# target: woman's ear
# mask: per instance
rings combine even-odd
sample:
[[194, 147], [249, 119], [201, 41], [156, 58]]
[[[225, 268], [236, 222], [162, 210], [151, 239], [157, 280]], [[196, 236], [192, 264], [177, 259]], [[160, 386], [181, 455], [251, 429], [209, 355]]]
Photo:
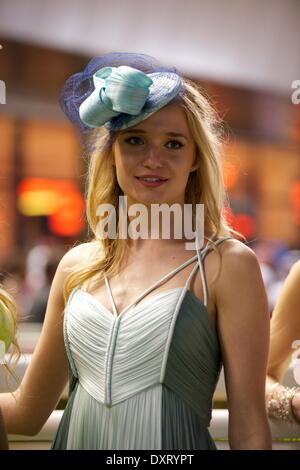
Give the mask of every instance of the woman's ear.
[[190, 172], [192, 172], [199, 168], [200, 164], [199, 162], [196, 162], [191, 168]]
[[115, 159], [114, 146], [112, 146], [111, 151], [111, 165], [115, 167], [116, 166]]
[[191, 168], [190, 172], [192, 172], [199, 168], [200, 166], [200, 160], [198, 150], [197, 148], [195, 151], [194, 160], [194, 162]]

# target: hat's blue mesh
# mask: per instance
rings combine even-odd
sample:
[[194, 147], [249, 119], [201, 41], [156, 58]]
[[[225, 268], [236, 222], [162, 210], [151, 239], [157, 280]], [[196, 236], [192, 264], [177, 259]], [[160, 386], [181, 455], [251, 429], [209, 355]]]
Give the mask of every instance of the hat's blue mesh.
[[[104, 67], [117, 67], [123, 65], [127, 65], [142, 71], [147, 74], [151, 73], [164, 72], [167, 74], [177, 74], [176, 68], [165, 67], [158, 61], [154, 58], [145, 54], [116, 52], [93, 58], [87, 65], [84, 70], [69, 77], [63, 87], [60, 98], [60, 104], [64, 112], [71, 121], [83, 132], [92, 130], [82, 122], [79, 115], [79, 108], [81, 104], [94, 90], [93, 76], [95, 72]], [[113, 127], [121, 126], [126, 115], [114, 117], [112, 121]], [[149, 95], [149, 99], [146, 102], [143, 111], [151, 111], [153, 97]], [[167, 102], [168, 97], [168, 93], [174, 92], [174, 90], [166, 88], [158, 90], [158, 93], [163, 94]]]

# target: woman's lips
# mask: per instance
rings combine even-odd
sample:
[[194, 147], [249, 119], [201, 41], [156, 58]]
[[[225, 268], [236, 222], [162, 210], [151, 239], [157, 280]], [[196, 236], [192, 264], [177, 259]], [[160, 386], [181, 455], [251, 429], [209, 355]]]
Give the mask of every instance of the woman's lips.
[[155, 181], [151, 181], [147, 180], [137, 177], [136, 178], [139, 182], [145, 186], [150, 187], [155, 187], [160, 186], [168, 181], [167, 179]]

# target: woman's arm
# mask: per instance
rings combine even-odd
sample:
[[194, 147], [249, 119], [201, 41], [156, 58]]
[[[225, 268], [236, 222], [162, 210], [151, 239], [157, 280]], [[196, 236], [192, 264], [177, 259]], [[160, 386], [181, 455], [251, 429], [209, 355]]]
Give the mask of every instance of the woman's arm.
[[1, 409], [0, 410], [0, 450], [7, 450], [9, 449], [5, 425], [2, 414]]
[[229, 411], [229, 441], [231, 449], [272, 449], [271, 436], [265, 405], [265, 382], [269, 342], [269, 333], [270, 321], [267, 300], [259, 265], [254, 252], [237, 240], [224, 243], [221, 249], [222, 262], [220, 274], [216, 283], [216, 300], [218, 315], [218, 326], [222, 352]]
[[[284, 284], [272, 316], [271, 325], [271, 331], [270, 350], [267, 373], [268, 373], [266, 384], [266, 392], [267, 396], [272, 392], [272, 388], [276, 383], [280, 383], [287, 368], [290, 363], [293, 351], [292, 345], [295, 340], [300, 340], [300, 318], [299, 314], [300, 302], [300, 260], [292, 268]], [[300, 422], [300, 391], [292, 398], [292, 409], [296, 419]], [[278, 387], [277, 393], [284, 392], [284, 387]]]
[[288, 365], [289, 365], [293, 351], [292, 344], [295, 340], [300, 340], [300, 318], [299, 314], [300, 308], [300, 260], [292, 268], [286, 280], [282, 289], [277, 303], [272, 316], [271, 325], [271, 331], [270, 352], [268, 364], [268, 373], [271, 381], [280, 382]]
[[0, 394], [0, 404], [6, 424], [8, 433], [35, 435], [40, 430], [55, 407], [68, 380], [68, 362], [65, 350], [63, 334], [63, 312], [65, 308], [63, 294], [63, 285], [69, 269], [78, 261], [78, 255], [82, 250], [81, 246], [72, 249], [63, 257], [57, 269], [51, 288], [44, 322], [41, 334], [30, 363], [20, 386], [14, 394], [8, 393]]

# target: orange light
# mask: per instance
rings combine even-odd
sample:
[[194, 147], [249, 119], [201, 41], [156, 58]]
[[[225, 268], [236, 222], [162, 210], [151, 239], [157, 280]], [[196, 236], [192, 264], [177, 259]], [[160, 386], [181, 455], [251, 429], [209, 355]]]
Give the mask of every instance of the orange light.
[[249, 214], [245, 214], [241, 213], [235, 214], [232, 212], [231, 208], [227, 207], [223, 209], [223, 215], [227, 221], [228, 225], [241, 234], [246, 238], [250, 237], [255, 233], [256, 227], [255, 219], [251, 216]]
[[25, 191], [20, 194], [17, 201], [17, 206], [19, 210], [23, 215], [28, 216], [37, 216], [48, 215], [54, 213], [58, 210], [59, 202], [58, 192], [51, 190], [28, 190], [30, 191]]
[[222, 170], [224, 182], [225, 189], [228, 190], [232, 189], [236, 184], [239, 178], [239, 176], [238, 172], [236, 168], [232, 163], [224, 161], [222, 165]]
[[57, 180], [42, 178], [28, 178], [22, 181], [21, 181], [17, 188], [17, 194], [20, 195], [26, 192], [31, 191], [52, 191], [54, 190], [60, 192], [75, 190], [77, 190], [77, 185], [73, 181], [65, 180]]
[[300, 180], [298, 180], [292, 184], [289, 194], [289, 198], [292, 204], [293, 209], [294, 221], [296, 225], [300, 225]]
[[292, 184], [290, 191], [290, 199], [293, 205], [297, 207], [300, 207], [300, 180], [298, 180]]
[[234, 217], [234, 229], [243, 235], [247, 238], [251, 237], [255, 232], [256, 226], [255, 221], [253, 217], [247, 214], [236, 214]]
[[17, 189], [18, 199], [18, 208], [23, 215], [28, 216], [48, 216], [48, 225], [50, 230], [57, 235], [62, 236], [74, 236], [81, 232], [84, 228], [84, 222], [83, 218], [84, 210], [84, 200], [77, 186], [74, 182], [66, 180], [54, 180], [42, 178], [28, 178], [20, 183]]
[[80, 194], [74, 192], [70, 192], [65, 194], [59, 211], [49, 217], [48, 222], [49, 229], [56, 234], [62, 236], [73, 236], [81, 232], [84, 228], [83, 212], [84, 210], [84, 202]]

